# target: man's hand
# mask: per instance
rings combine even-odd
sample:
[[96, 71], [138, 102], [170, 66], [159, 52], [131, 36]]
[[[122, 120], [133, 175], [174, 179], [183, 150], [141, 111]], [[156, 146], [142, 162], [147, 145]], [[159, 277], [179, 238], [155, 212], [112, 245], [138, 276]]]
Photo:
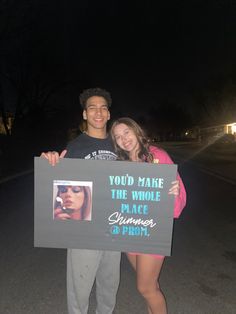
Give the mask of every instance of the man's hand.
[[40, 157], [42, 157], [48, 160], [49, 164], [52, 164], [50, 165], [54, 166], [58, 163], [61, 158], [64, 158], [65, 154], [66, 154], [67, 150], [63, 150], [59, 155], [59, 153], [55, 151], [43, 152], [41, 153]]

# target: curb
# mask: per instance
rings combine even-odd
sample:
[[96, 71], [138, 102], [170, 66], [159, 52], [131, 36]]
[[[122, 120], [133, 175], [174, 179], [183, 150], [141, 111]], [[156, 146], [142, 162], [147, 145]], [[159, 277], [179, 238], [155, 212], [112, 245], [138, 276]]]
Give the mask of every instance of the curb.
[[33, 173], [35, 171], [32, 169], [30, 170], [28, 170], [21, 172], [18, 173], [13, 175], [10, 175], [1, 179], [0, 180], [0, 184], [6, 183], [7, 182], [18, 178], [19, 177], [29, 174]]

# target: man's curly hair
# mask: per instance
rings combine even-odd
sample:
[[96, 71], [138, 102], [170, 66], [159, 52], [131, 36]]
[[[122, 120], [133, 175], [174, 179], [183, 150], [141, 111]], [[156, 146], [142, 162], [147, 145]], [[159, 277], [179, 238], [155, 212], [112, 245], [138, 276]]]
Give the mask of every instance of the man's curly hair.
[[85, 90], [80, 94], [79, 98], [81, 106], [84, 109], [86, 109], [86, 105], [87, 101], [90, 97], [97, 96], [102, 97], [106, 100], [108, 108], [111, 107], [112, 101], [112, 99], [110, 93], [104, 89], [100, 88], [90, 88]]

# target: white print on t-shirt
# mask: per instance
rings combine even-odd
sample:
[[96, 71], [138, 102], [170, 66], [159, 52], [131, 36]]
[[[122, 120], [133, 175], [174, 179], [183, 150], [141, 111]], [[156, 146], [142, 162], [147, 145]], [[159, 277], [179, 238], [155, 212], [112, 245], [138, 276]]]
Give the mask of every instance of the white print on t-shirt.
[[116, 155], [110, 151], [104, 150], [97, 150], [99, 151], [95, 151], [85, 156], [84, 159], [103, 160], [114, 160], [116, 159]]

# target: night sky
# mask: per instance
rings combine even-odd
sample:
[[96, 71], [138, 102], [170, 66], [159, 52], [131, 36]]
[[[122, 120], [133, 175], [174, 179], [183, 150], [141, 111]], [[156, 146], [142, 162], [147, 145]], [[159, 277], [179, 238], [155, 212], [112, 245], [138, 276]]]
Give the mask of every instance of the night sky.
[[220, 91], [229, 81], [235, 83], [236, 75], [236, 63], [235, 59], [236, 51], [236, 1], [218, 0], [209, 1], [205, 0], [164, 1], [159, 4], [155, 1], [82, 1], [74, 0], [27, 1], [23, 0], [17, 6], [17, 12], [22, 14], [22, 19], [18, 13], [16, 25], [26, 24], [26, 35], [20, 36], [25, 39], [18, 44], [25, 59], [26, 68], [32, 72], [32, 76], [39, 78], [49, 85], [57, 82], [58, 89], [49, 97], [48, 102], [52, 103], [77, 104], [79, 92], [85, 88], [99, 86], [108, 89], [113, 97], [113, 111], [115, 115], [129, 115], [134, 117], [147, 116], [158, 110], [158, 106], [167, 104], [170, 111], [172, 107], [180, 106], [184, 111], [189, 113], [193, 118], [200, 117], [203, 111], [202, 102], [208, 90]]

